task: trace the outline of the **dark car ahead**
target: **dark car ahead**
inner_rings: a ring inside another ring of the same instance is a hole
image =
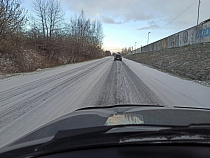
[[[120,54],[116,54],[114,57],[114,61],[118,60],[122,61],[122,56]]]

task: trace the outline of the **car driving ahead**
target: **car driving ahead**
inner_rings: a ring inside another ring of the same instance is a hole
[[[6,146],[0,149],[0,158],[9,157],[41,157],[46,158],[50,157],[54,158],[61,157],[83,157],[100,158],[111,157],[115,158],[122,157],[128,157],[135,158],[140,156],[145,158],[158,157],[170,157],[174,158],[181,157],[192,157],[197,158],[206,157],[210,157],[210,109],[206,109],[186,107],[168,107],[157,105],[114,105],[116,106],[96,107],[91,107],[80,109],[59,118],[30,133]]]
[[[118,60],[122,61],[122,55],[118,54],[115,54],[114,57],[114,61]]]

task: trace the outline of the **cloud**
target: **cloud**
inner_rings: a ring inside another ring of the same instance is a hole
[[[110,21],[110,25],[112,23],[111,19],[114,19],[114,23],[120,23],[132,21],[137,21],[153,19],[154,18],[152,13],[148,12],[141,8],[143,7],[144,9],[145,2],[137,0],[108,0],[104,1],[98,0],[77,0],[79,1],[71,0],[62,0],[63,4],[64,2],[65,8],[67,5],[69,10],[79,13],[82,9],[83,9],[86,15],[90,17],[95,17],[101,18],[105,21]],[[120,19],[120,22],[116,21],[115,19]]]
[[[149,24],[148,25],[143,27],[138,28],[135,30],[151,30],[160,28],[160,26],[155,23],[157,22],[152,21],[147,23]]]
[[[122,24],[124,22],[119,21],[115,21],[114,19],[109,17],[101,16],[101,18],[104,23],[111,24]]]
[[[99,0],[60,0],[65,6],[67,8],[71,11],[78,13],[83,9],[88,17],[95,18],[101,18],[105,23],[112,24],[116,24],[129,22],[134,21],[143,21],[158,20],[166,24],[168,23],[176,17],[182,12],[187,9],[187,11],[171,23],[170,22],[170,26],[173,25],[186,27],[196,24],[197,10],[197,2],[190,0],[178,0],[174,1],[164,0],[148,0],[144,1],[140,0],[107,0],[103,1]],[[210,1],[205,1],[201,2],[200,15],[200,22],[209,18],[209,9]],[[117,18],[120,21],[116,21]],[[154,27],[156,26],[151,26]]]
[[[148,26],[142,27],[140,28],[135,29],[137,30],[150,30],[160,28],[158,25],[150,25]]]

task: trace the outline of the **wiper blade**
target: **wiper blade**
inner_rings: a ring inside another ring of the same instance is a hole
[[[83,139],[83,144],[84,142],[84,140],[89,140],[86,142],[90,141],[89,144],[93,143],[95,141],[101,141],[101,143],[108,143],[112,142],[113,143],[117,143],[119,142],[119,138],[118,136],[123,136],[127,135],[124,133],[130,133],[128,132],[110,133],[106,133],[112,129],[117,129],[127,127],[152,127],[155,128],[156,126],[158,131],[161,128],[171,128],[171,126],[163,125],[142,124],[137,125],[129,124],[131,125],[125,125],[105,126],[97,127],[85,128],[79,129],[58,131],[52,140],[42,145],[38,150],[42,151],[44,150],[48,150],[53,148],[56,147],[56,149],[60,147],[58,146],[61,146],[61,148],[67,144],[68,147],[73,146],[79,146],[83,145],[80,140]],[[109,140],[106,139],[108,137],[113,134],[114,135],[116,135]],[[140,131],[137,132],[146,132],[139,129]],[[130,131],[132,133],[137,131]],[[105,138],[103,138],[105,135],[107,137]],[[102,141],[101,138],[103,139]],[[116,136],[117,133],[117,137]]]
[[[58,131],[54,137],[53,140],[56,140],[69,137],[77,136],[81,135],[98,134],[103,134],[110,130],[115,128],[132,127],[149,127],[166,128],[174,128],[185,127],[189,127],[187,126],[171,125],[167,125],[151,124],[127,124],[123,125],[119,125],[105,126],[92,127],[88,128],[76,129],[66,130]],[[192,124],[194,127],[194,125],[199,126],[196,124]],[[205,125],[209,125],[210,127],[210,124],[206,124]]]
[[[42,144],[41,150],[47,148],[51,146],[55,146],[55,144],[64,144],[69,141],[69,139],[75,138],[79,139],[82,137],[86,139],[87,138],[91,138],[89,137],[95,138],[96,135],[102,135],[111,130],[112,129],[117,129],[125,127],[153,127],[153,128],[157,127],[159,131],[160,128],[179,128],[180,126],[163,125],[149,124],[134,124],[136,125],[131,124],[129,125],[123,125],[107,126],[95,127],[79,129],[74,129],[68,130],[58,131],[52,140],[48,142],[43,145]],[[132,132],[137,132],[135,131],[129,131]],[[141,132],[140,128],[139,131]],[[144,130],[143,132],[145,132]]]
[[[200,140],[206,143],[210,143],[210,124],[192,124],[188,126],[180,126],[158,125],[144,124],[138,125],[134,125],[129,125],[107,126],[97,127],[82,129],[68,130],[64,131],[60,131],[54,136],[53,140],[43,144],[39,144],[25,148],[21,149],[21,151],[18,149],[12,152],[15,154],[19,155],[25,152],[24,154],[29,157],[33,157],[40,156],[47,154],[53,154],[53,153],[69,151],[77,149],[84,149],[94,147],[103,147],[113,145],[121,145],[133,143],[152,144],[157,140],[163,143],[172,143],[166,139],[158,140],[158,138],[172,138],[176,136],[194,136],[193,139],[196,138],[195,142],[199,144],[199,139],[205,138],[205,140]],[[108,132],[112,129],[123,128],[126,127],[138,127],[134,129],[140,128],[139,130],[131,131],[125,131],[114,133]],[[152,127],[153,129],[152,131],[146,130],[141,131],[141,127]],[[157,127],[157,131],[154,131],[155,127]],[[12,153],[6,153],[6,155],[10,155]],[[7,156],[10,157],[12,156]]]
[[[112,129],[114,129],[126,127],[151,127],[164,128],[164,129],[158,131],[161,132],[173,132],[177,132],[181,131],[190,132],[192,133],[193,131],[197,133],[201,132],[201,130],[206,133],[204,134],[209,134],[210,126],[210,124],[192,124],[180,126],[181,125],[168,125],[150,124],[129,124],[127,125],[123,125],[107,126],[93,127],[89,128],[77,129],[66,130],[58,131],[54,137],[52,141],[55,141],[61,139],[65,139],[70,137],[81,136],[87,136],[91,137],[93,135],[105,134],[107,132]],[[157,133],[156,130],[155,133]],[[51,143],[50,141],[49,144]],[[166,128],[168,129],[165,129]]]
[[[67,130],[57,132],[53,139],[46,143],[41,145],[36,149],[36,153],[33,155],[40,155],[46,153],[53,153],[73,150],[76,149],[85,149],[91,147],[107,146],[114,145],[119,145],[124,142],[127,143],[126,140],[142,138],[157,138],[161,136],[166,137],[182,135],[186,136],[187,135],[194,136],[203,134],[210,143],[210,135],[207,135],[207,133],[210,133],[210,125],[203,131],[185,131],[190,128],[187,126],[177,126],[161,125],[141,124],[139,125],[127,125],[107,126],[95,127],[83,129]],[[116,133],[108,132],[112,129],[124,128],[125,127],[140,127],[139,131],[132,131],[120,132]],[[152,131],[140,131],[141,127],[152,127],[153,129]],[[202,127],[197,127],[200,125],[196,125],[196,127],[189,127],[192,128],[203,129],[203,124]],[[154,139],[146,142],[147,143],[153,143]],[[153,131],[156,126],[158,131]],[[145,143],[143,140],[142,143]],[[193,125],[188,125],[191,126]]]
[[[183,139],[195,139],[195,137],[197,141],[198,139],[203,140],[208,140],[209,143],[210,141],[210,124],[191,124],[187,126],[180,126],[174,127],[167,129],[161,129],[158,131],[151,131],[144,133],[138,133],[132,134],[123,138],[121,141],[123,142],[127,142],[130,139],[136,139],[140,140],[141,139],[145,140],[147,138],[151,138],[148,140],[153,141],[156,139],[158,140],[160,138],[166,138],[167,140],[171,140],[178,137],[182,137],[182,139],[184,135],[186,137]],[[151,139],[152,138],[154,139]]]

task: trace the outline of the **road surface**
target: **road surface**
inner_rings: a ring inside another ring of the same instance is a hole
[[[135,62],[125,59],[122,61],[113,61],[113,57],[107,57],[102,59],[68,65],[50,69],[41,70],[31,73],[27,73],[0,80],[0,147],[1,147],[9,143],[35,129],[61,116],[80,108],[90,106],[105,106],[117,104],[129,104],[164,105],[169,107],[174,105],[200,107],[210,108],[210,88],[191,81],[184,80],[156,70]]]

